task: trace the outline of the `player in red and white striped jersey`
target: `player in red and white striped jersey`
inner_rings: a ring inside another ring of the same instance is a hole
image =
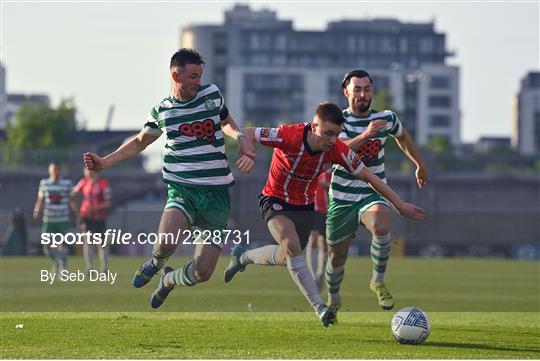
[[[338,137],[345,121],[341,109],[333,103],[324,102],[319,105],[312,122],[305,124],[284,125],[278,128],[244,128],[245,138],[275,148],[267,182],[260,197],[260,206],[262,215],[271,233],[279,246],[273,245],[248,250],[241,246],[235,246],[232,250],[232,258],[225,272],[225,281],[229,282],[236,273],[244,270],[249,263],[287,266],[292,278],[326,327],[335,321],[335,311],[324,304],[302,255],[302,250],[305,246],[312,226],[315,190],[318,176],[334,164],[340,164],[350,173],[357,176],[390,201],[403,216],[423,221],[425,211],[415,206],[404,202],[385,184],[365,167],[357,154],[348,148]]]
[[[80,193],[84,196],[80,208],[81,230],[85,232],[105,234],[106,229],[105,216],[107,211],[111,206],[111,197],[112,199],[111,189],[108,181],[100,176],[98,171],[90,170],[84,167],[84,176],[73,189],[73,193]],[[97,247],[99,257],[101,265],[101,272],[107,272],[108,268],[108,248],[101,245],[90,244],[90,240],[88,238],[83,246],[83,253],[87,269],[87,275],[93,268],[93,247]]]

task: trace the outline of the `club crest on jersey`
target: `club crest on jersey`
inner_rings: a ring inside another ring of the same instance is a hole
[[[361,156],[352,151],[349,154],[349,161],[350,159],[352,169],[356,169],[361,165],[362,161],[362,160]]]
[[[216,108],[214,101],[208,98],[206,98],[204,104],[206,110],[210,111]]]
[[[272,208],[276,211],[280,211],[284,208],[279,204],[275,203],[272,206]]]
[[[260,133],[260,139],[263,141],[267,141],[280,142],[283,140],[282,139],[278,137],[279,133],[279,128],[261,128]]]

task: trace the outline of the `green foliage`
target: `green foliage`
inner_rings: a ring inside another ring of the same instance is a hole
[[[15,121],[13,125],[8,125],[6,130],[7,134],[7,138],[6,145],[11,149],[16,150],[66,148],[74,144],[75,140],[73,135],[76,129],[76,109],[71,99],[63,99],[57,109],[45,105],[28,103],[24,104],[15,115]]]
[[[452,154],[453,148],[449,141],[447,137],[441,136],[434,136],[428,140],[427,145],[426,143],[426,148],[438,155],[448,154]]]
[[[373,97],[372,103],[372,107],[379,110],[392,109],[393,109],[392,103],[392,99],[388,89],[384,88],[379,91],[376,92]]]

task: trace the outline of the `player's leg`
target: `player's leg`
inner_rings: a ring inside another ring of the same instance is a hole
[[[157,308],[162,305],[165,300],[174,287],[178,285],[183,286],[192,286],[209,280],[215,268],[221,252],[221,248],[217,246],[205,244],[197,244],[194,259],[188,262],[178,269],[174,270],[170,267],[165,267],[162,272],[159,285],[155,292],[151,296],[150,303],[153,308]]]
[[[106,225],[104,220],[96,221],[96,232],[100,233],[104,238],[101,244],[97,245],[98,255],[100,262],[100,272],[104,273],[108,271],[109,267],[109,254],[110,246],[108,240],[109,239],[105,239]]]
[[[231,259],[225,270],[224,277],[225,282],[230,282],[236,273],[244,271],[247,265],[252,264],[266,265],[273,266],[277,265],[286,266],[286,261],[284,255],[281,251],[280,246],[274,244],[247,250],[247,248],[241,245],[234,246],[231,251]],[[277,214],[282,213],[284,208],[288,206],[284,202],[276,198],[261,195],[259,198],[260,202],[260,210],[264,221],[268,224],[268,220]]]
[[[305,250],[306,260],[307,265],[309,270],[316,280],[317,264],[319,251],[318,246],[318,239],[320,234],[318,230],[312,229],[309,235],[308,243]]]
[[[328,295],[328,305],[332,306],[338,311],[342,302],[340,292],[340,287],[345,275],[345,264],[347,259],[349,246],[354,238],[354,234],[350,234],[339,240],[334,240],[332,244],[328,244],[328,258],[326,266],[325,275],[326,284]]]
[[[316,258],[314,261],[314,268],[313,272],[319,293],[321,293],[323,288],[324,279],[327,257],[328,259],[328,253],[326,245],[326,214],[319,212],[315,212],[313,229],[317,231],[316,236],[314,240],[314,247],[316,247]]]
[[[380,307],[386,310],[392,309],[394,305],[394,301],[392,296],[387,289],[384,281],[384,277],[391,249],[390,231],[391,217],[391,213],[390,208],[385,204],[381,203],[377,203],[370,206],[361,216],[361,221],[366,228],[371,232],[372,236],[371,247],[370,251],[373,267],[372,278],[370,284],[371,291],[377,296]]]
[[[326,223],[326,241],[328,248],[328,259],[326,264],[325,275],[326,284],[328,295],[328,304],[339,311],[342,301],[340,293],[340,289],[345,273],[345,264],[347,259],[349,246],[354,238],[358,225],[358,213],[360,205],[357,203],[350,203],[341,202],[331,198],[329,204]]]
[[[295,225],[291,219],[283,215],[277,215],[268,221],[267,225],[269,230],[274,238],[280,244],[280,251],[277,258],[281,260],[284,258],[291,277],[304,296],[316,312],[325,327],[331,324],[334,317],[333,313],[329,309],[324,303],[318,291],[313,277],[307,267],[302,252],[301,243]],[[302,232],[304,237],[307,237],[307,232]]]
[[[315,279],[320,294],[323,288],[325,273],[326,264],[328,256],[328,252],[326,244],[326,238],[324,233],[319,233],[317,240],[317,251],[318,249],[317,265],[315,271]]]
[[[189,199],[197,208],[196,226],[204,230],[195,242],[196,247],[194,258],[176,270],[168,269],[164,269],[158,289],[154,293],[151,298],[151,306],[155,308],[159,307],[172,289],[177,285],[190,286],[209,280],[214,270],[221,253],[223,238],[223,231],[227,226],[230,210],[230,198],[228,189],[212,189],[196,190],[183,187],[183,196],[184,200]],[[207,230],[212,235],[210,238],[204,235]]]
[[[44,254],[51,259],[53,265],[50,272],[55,273],[64,269],[65,265],[64,259],[66,257],[62,248],[62,245],[56,246],[44,245],[43,248]],[[67,230],[67,224],[65,225],[62,223],[55,223],[43,222],[42,233],[59,234],[65,234]]]
[[[91,242],[92,238],[91,232],[93,232],[91,225],[91,221],[83,217],[81,224],[81,230],[84,234],[83,253],[83,257],[85,262],[86,270],[86,274],[89,278],[89,273],[93,268],[93,264],[94,246]]]
[[[159,242],[156,242],[153,247],[152,258],[140,266],[133,279],[133,285],[138,288],[147,284],[150,280],[160,269],[164,267],[170,255],[174,253],[177,245],[173,242],[167,242],[166,234],[177,234],[178,231],[189,229],[189,223],[184,213],[179,209],[171,206],[163,211],[158,231],[159,235]]]

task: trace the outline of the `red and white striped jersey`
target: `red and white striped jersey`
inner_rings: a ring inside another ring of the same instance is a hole
[[[329,187],[331,180],[332,174],[332,170],[328,169],[326,172],[321,173],[317,179],[317,184],[315,192],[315,200],[314,207],[315,211],[322,213],[327,213],[329,202]],[[320,183],[326,183],[326,188],[320,186]]]
[[[81,204],[80,211],[81,217],[93,220],[105,220],[105,209],[95,210],[91,210],[90,208],[99,205],[112,198],[111,189],[107,180],[100,178],[95,182],[87,178],[82,178],[73,189],[74,193],[82,192],[83,200]]]
[[[311,124],[300,123],[291,125],[283,125],[278,128],[256,128],[255,133],[256,141],[261,144],[275,148],[273,155],[267,182],[263,190],[263,195],[277,197],[290,204],[297,205],[305,205],[313,203],[317,181],[319,174],[329,169],[334,164],[340,164],[351,173],[356,176],[364,167],[359,156],[354,152],[339,139],[331,150],[315,152],[311,150],[307,142],[307,137],[311,129]]]

